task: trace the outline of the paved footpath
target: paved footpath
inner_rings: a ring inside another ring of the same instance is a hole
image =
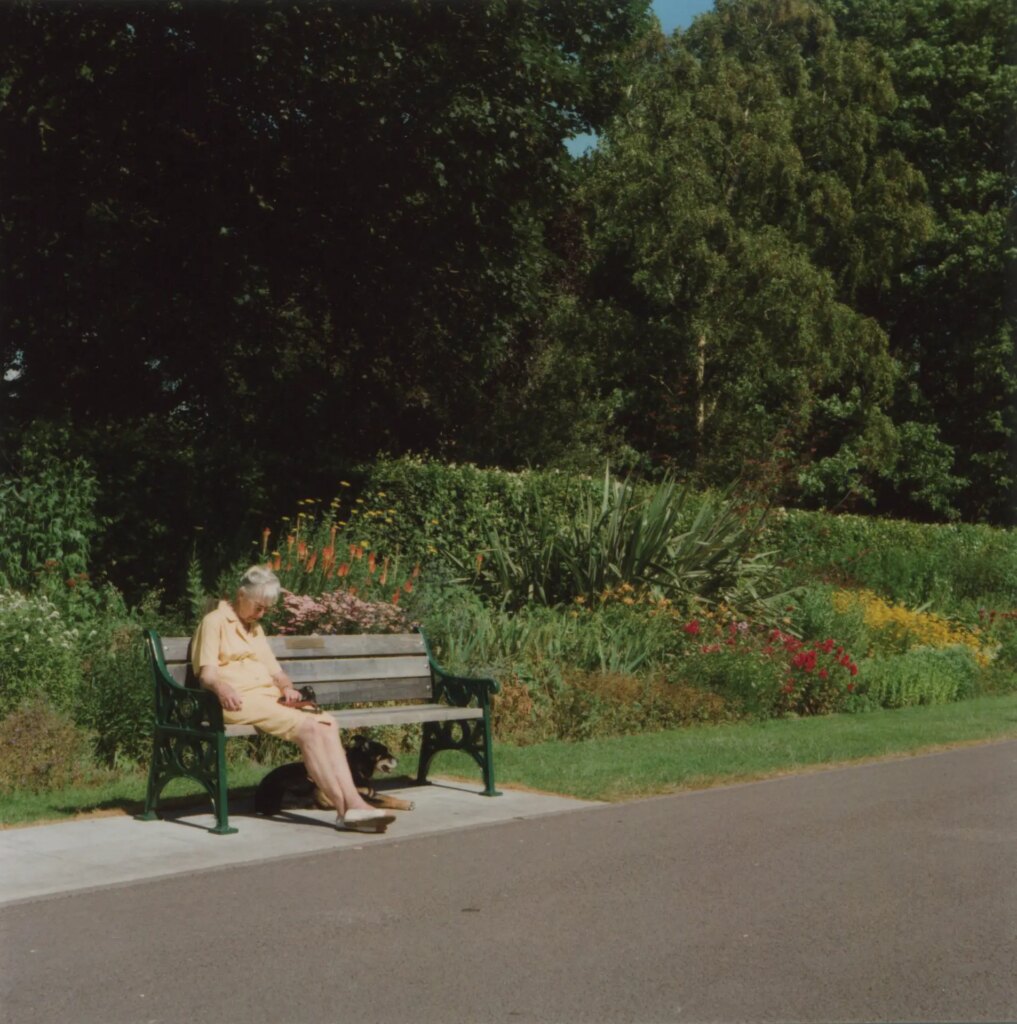
[[[1017,1021],[1017,740],[936,754],[622,804],[585,806],[429,834],[358,838],[323,851],[235,863],[129,884],[111,877],[111,885],[9,904],[0,909],[0,1019],[6,1024],[117,1022],[295,1024],[392,1022],[923,1021]],[[239,837],[214,837],[192,830],[212,850]]]

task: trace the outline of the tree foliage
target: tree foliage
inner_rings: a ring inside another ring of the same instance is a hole
[[[965,484],[958,500],[965,518],[1017,523],[1017,364],[1013,278],[1017,252],[1013,201],[1017,192],[1017,65],[1017,12],[1008,0],[874,0],[864,3],[832,3],[842,33],[869,41],[887,60],[901,104],[885,125],[896,145],[925,178],[935,223],[925,244],[901,267],[900,280],[871,306],[890,334],[894,351],[905,370],[896,404],[897,414],[934,426],[955,455],[956,472]],[[896,504],[900,512],[911,512],[908,504]]]
[[[610,108],[616,70],[611,56],[644,14],[646,0],[508,0],[469,4],[414,1],[400,4],[183,2],[160,4],[22,3],[0,11],[4,75],[0,87],[0,157],[5,165],[3,391],[14,423],[66,414],[92,431],[117,501],[131,505],[124,522],[153,522],[167,534],[210,518],[231,524],[270,500],[284,474],[290,489],[315,485],[339,462],[419,446],[452,452],[485,413],[485,386],[508,357],[517,320],[533,308],[543,249],[542,222],[562,194],[569,159],[562,140],[600,125]]]
[[[866,43],[841,40],[830,15],[809,0],[720,0],[714,12],[698,19],[686,35],[648,34],[634,54],[627,102],[606,129],[606,142],[590,160],[585,194],[592,222],[592,299],[623,312],[628,336],[609,353],[622,386],[630,396],[627,426],[635,446],[659,459],[712,481],[732,479],[748,462],[771,466],[780,459],[797,472],[784,489],[823,500],[866,488],[866,477],[893,466],[898,458],[895,432],[886,412],[896,372],[882,328],[865,310],[864,295],[887,287],[896,267],[928,229],[922,181],[880,130],[896,102],[889,76]]]
[[[1003,521],[1012,515],[1017,374],[1005,276],[1013,262],[1013,12],[999,0],[727,0],[670,40],[654,30],[647,0],[410,0],[375,3],[169,0],[165,3],[14,0],[0,8],[0,159],[3,163],[0,371],[0,442],[14,453],[37,422],[65,427],[67,466],[84,456],[98,483],[94,516],[112,526],[91,541],[94,558],[131,592],[160,579],[177,588],[192,548],[222,565],[296,497],[333,491],[339,471],[380,454],[413,451],[506,465],[614,466],[674,472],[716,484],[752,474],[787,500],[832,504],[846,497],[884,512]],[[601,134],[597,152],[577,162],[563,140],[588,130]]]

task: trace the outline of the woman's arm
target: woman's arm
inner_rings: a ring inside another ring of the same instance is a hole
[[[294,687],[291,680],[284,670],[279,668],[278,672],[273,673],[272,678],[274,685],[279,688],[286,703],[293,703],[302,699],[301,695]]]
[[[242,707],[242,700],[237,690],[230,684],[220,678],[217,666],[205,665],[200,670],[198,677],[200,685],[214,693],[218,697],[222,709],[230,711],[239,711]]]

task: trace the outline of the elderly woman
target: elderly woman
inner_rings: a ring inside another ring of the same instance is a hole
[[[191,644],[193,669],[202,687],[215,693],[221,705],[225,724],[244,724],[293,742],[300,748],[308,775],[338,810],[336,827],[361,832],[383,832],[395,816],[370,806],[357,791],[340,741],[337,724],[331,716],[310,714],[291,706],[302,698],[273,655],[259,620],[278,598],[281,583],[270,569],[257,566],[247,569],[232,601],[223,601],[201,621]]]

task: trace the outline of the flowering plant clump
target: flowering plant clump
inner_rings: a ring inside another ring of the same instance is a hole
[[[340,518],[340,499],[334,499],[325,515],[315,511],[316,499],[304,499],[295,518],[283,517],[276,549],[271,547],[272,530],[266,527],[262,532],[260,554],[264,564],[275,571],[285,588],[295,593],[325,593],[339,587],[366,601],[389,601],[397,606],[403,596],[412,592],[421,570],[418,562],[407,576],[400,566],[400,558],[380,555],[365,534],[367,525],[379,521],[390,522],[395,509],[354,509],[346,520]],[[384,497],[383,491],[375,497]]]
[[[411,628],[411,623],[406,613],[395,604],[385,601],[364,600],[348,590],[335,590],[315,597],[283,591],[281,607],[276,614],[275,628],[282,635],[381,633],[405,632]]]
[[[36,696],[49,701],[58,711],[73,712],[78,700],[82,675],[80,648],[90,637],[68,623],[66,618],[52,601],[42,595],[30,596],[0,590],[0,720],[29,696]]]
[[[912,610],[901,604],[890,603],[871,591],[865,589],[856,591],[839,590],[834,592],[832,600],[835,608],[842,613],[853,607],[861,607],[866,627],[877,637],[877,653],[902,653],[912,647],[922,646],[943,648],[960,645],[970,648],[978,663],[983,666],[988,663],[989,657],[983,649],[977,632],[932,612]]]
[[[789,659],[788,672],[778,698],[777,707],[778,712],[804,714],[822,714],[842,709],[848,695],[854,693],[857,687],[858,666],[848,652],[831,638],[818,642],[807,643],[774,628],[768,636],[775,651],[780,648]]]
[[[770,628],[733,615],[724,608],[686,621],[678,626],[685,644],[684,671],[688,678],[701,680],[711,687],[741,700],[747,709],[766,715],[800,714],[804,715],[825,714],[842,709],[858,687],[858,666],[848,651],[831,638],[820,641],[804,641],[778,628]]]

